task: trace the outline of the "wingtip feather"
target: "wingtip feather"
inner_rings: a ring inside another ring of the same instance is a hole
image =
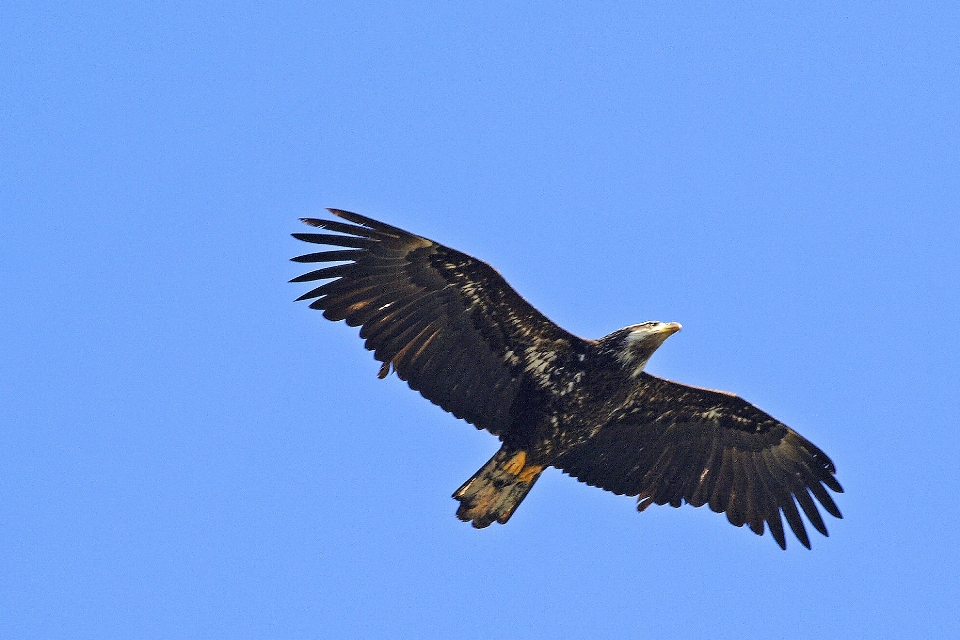
[[[330,213],[340,218],[348,220],[348,221],[385,234],[397,237],[411,236],[418,237],[402,229],[356,213],[334,208],[326,208]]]

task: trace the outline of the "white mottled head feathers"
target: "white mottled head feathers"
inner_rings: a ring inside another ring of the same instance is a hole
[[[638,376],[654,352],[669,336],[681,329],[681,325],[675,322],[667,323],[656,321],[650,321],[621,329],[625,333],[622,344],[622,348],[617,357],[623,365],[632,368],[632,376]]]

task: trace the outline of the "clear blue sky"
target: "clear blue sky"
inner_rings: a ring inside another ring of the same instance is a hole
[[[463,8],[464,3],[13,3],[0,5],[0,632],[3,638],[960,638],[960,337],[960,6],[955,2],[809,3],[503,3]],[[498,442],[426,402],[393,376],[383,382],[353,329],[327,322],[296,298],[297,217],[320,215],[324,206],[355,209],[488,260],[530,301],[563,327],[589,338],[650,318],[684,324],[648,365],[652,374],[738,393],[799,430],[833,457],[846,492],[837,501],[845,516],[807,552],[791,537],[787,552],[705,509],[658,507],[637,515],[633,501],[586,487],[554,470],[547,471],[508,525],[477,531],[455,519],[451,493],[496,450]]]

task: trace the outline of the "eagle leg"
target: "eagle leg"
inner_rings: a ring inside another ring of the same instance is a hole
[[[471,523],[474,528],[483,528],[488,526],[494,521],[505,524],[533,486],[544,467],[527,463],[526,451],[511,449],[504,446],[475,474],[454,493],[453,497],[461,503],[456,514],[460,520]]]

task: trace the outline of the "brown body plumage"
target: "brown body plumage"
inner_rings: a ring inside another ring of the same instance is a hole
[[[502,449],[453,495],[461,503],[457,515],[477,527],[507,521],[546,467],[553,466],[590,485],[637,498],[639,511],[652,504],[708,506],[761,535],[766,525],[782,549],[786,545],[781,513],[800,542],[810,547],[800,510],[821,534],[828,534],[811,494],[833,517],[842,517],[826,488],[841,493],[833,463],[820,449],[783,424],[735,395],[677,384],[642,372],[648,358],[680,325],[652,322],[627,327],[598,340],[584,340],[562,330],[524,300],[486,263],[432,241],[353,213],[330,209],[333,214],[352,223],[304,218],[304,222],[334,234],[294,233],[299,240],[342,248],[299,256],[295,262],[334,264],[295,278],[293,282],[331,280],[298,298],[323,311],[326,318],[361,327],[360,335],[381,365],[380,378],[391,370],[431,402],[501,439]]]

